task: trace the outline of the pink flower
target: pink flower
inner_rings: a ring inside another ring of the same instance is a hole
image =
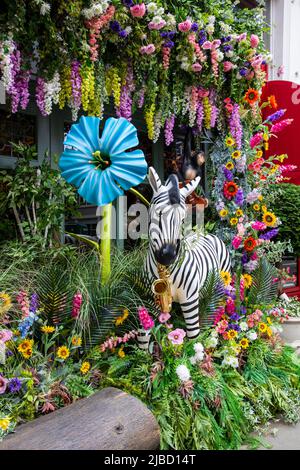
[[[258,45],[260,41],[257,35],[253,34],[252,34],[250,39],[250,43],[252,48],[256,48]]]
[[[185,21],[178,24],[178,29],[182,32],[188,32],[191,28],[192,24],[190,20],[185,20]]]
[[[272,126],[270,132],[273,133],[281,132],[283,130],[289,125],[293,122],[293,119],[286,119],[277,123]]]
[[[201,72],[202,68],[202,65],[198,63],[193,63],[191,67],[194,72]]]
[[[77,292],[74,296],[73,298],[71,316],[73,318],[78,318],[80,312],[82,301],[82,294],[79,292]]]
[[[256,221],[252,223],[251,227],[255,230],[263,230],[267,227],[266,226],[263,222],[257,221]]]
[[[161,20],[159,23],[153,22],[152,21],[148,24],[148,28],[151,30],[159,30],[163,28],[166,24],[166,21],[165,20]]]
[[[213,48],[217,48],[220,47],[221,43],[221,40],[217,39],[216,39],[212,41],[212,46]]]
[[[247,33],[243,33],[239,35],[238,40],[238,41],[242,41],[246,39],[247,35]]]
[[[250,145],[252,149],[261,143],[263,139],[263,134],[261,133],[257,133],[251,137],[250,141]]]
[[[186,332],[182,329],[176,328],[178,329],[176,329],[172,331],[168,334],[168,338],[172,343],[174,345],[178,344],[178,345],[182,344],[185,336],[186,336]]]
[[[207,50],[212,48],[212,43],[209,41],[205,41],[202,46],[203,49]]]
[[[152,318],[149,314],[147,309],[144,307],[139,307],[138,310],[139,319],[142,327],[146,330],[148,330],[154,327],[154,322]]]
[[[241,244],[242,240],[242,238],[238,236],[235,236],[232,241],[232,244],[235,249],[238,249]]]
[[[9,330],[0,330],[0,342],[2,341],[4,343],[11,340],[11,339],[13,335],[13,333]]]
[[[230,72],[228,71],[232,70],[233,66],[233,63],[229,61],[225,61],[223,64],[224,72]]]
[[[246,229],[242,223],[240,223],[237,225],[238,235],[238,236],[243,237],[246,231]]]
[[[155,48],[154,44],[150,44],[146,46],[142,46],[140,49],[140,51],[142,54],[146,54],[148,55],[152,54],[155,50]]]
[[[162,312],[159,316],[158,318],[160,323],[166,323],[171,317],[171,315],[167,312]]]
[[[0,376],[0,394],[4,394],[5,393],[8,381],[8,380],[1,375]]]
[[[228,297],[230,298],[227,298],[226,303],[226,310],[229,315],[233,314],[235,311],[235,304],[232,298]]]
[[[55,411],[56,408],[55,408],[54,404],[50,401],[46,401],[43,406],[41,411],[43,412],[41,413],[47,413]]]
[[[137,4],[131,7],[130,6],[130,11],[133,17],[140,18],[144,16],[146,11],[146,8],[144,3],[140,3],[142,4]]]
[[[225,320],[220,321],[217,325],[216,330],[219,334],[223,334],[226,330],[228,326],[228,322]]]

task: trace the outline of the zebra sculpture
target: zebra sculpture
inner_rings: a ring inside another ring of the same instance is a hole
[[[201,180],[199,176],[180,189],[177,175],[170,175],[164,186],[154,168],[150,167],[148,177],[153,193],[150,209],[149,234],[149,248],[146,260],[146,270],[151,281],[155,283],[160,278],[161,270],[165,268],[168,272],[168,278],[171,301],[179,302],[186,324],[187,335],[190,339],[198,337],[200,330],[199,305],[199,293],[210,271],[215,270],[229,271],[230,267],[230,257],[224,242],[214,235],[203,236],[193,232],[183,237],[181,229],[186,215],[186,199],[195,189]]]

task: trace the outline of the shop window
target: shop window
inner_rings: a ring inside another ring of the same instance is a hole
[[[0,155],[9,157],[13,156],[13,152],[11,142],[17,143],[20,142],[30,145],[37,145],[37,120],[36,116],[23,113],[17,113],[13,114],[6,110],[0,108]]]

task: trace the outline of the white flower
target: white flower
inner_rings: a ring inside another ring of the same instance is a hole
[[[251,332],[250,330],[247,334],[248,339],[251,341],[253,341],[257,339],[257,334],[256,332],[252,330]]]
[[[230,50],[226,52],[225,55],[225,56],[229,58],[232,57],[233,57],[234,53],[232,50]]]
[[[248,324],[245,322],[241,322],[240,325],[241,330],[243,331],[247,331],[248,329]]]
[[[208,22],[212,24],[214,24],[216,19],[215,16],[212,15],[208,17]]]
[[[215,348],[217,346],[218,342],[218,338],[215,336],[211,335],[207,340],[206,343],[206,347],[209,348]]]
[[[156,14],[159,15],[163,15],[164,13],[164,9],[165,8],[161,7],[157,9]]]
[[[188,71],[190,66],[189,65],[187,62],[182,62],[180,66],[181,68],[182,69],[186,71]]]
[[[179,365],[176,369],[176,373],[179,379],[183,382],[185,382],[189,380],[190,378],[190,373],[188,368],[183,364],[181,365]]]
[[[167,26],[171,28],[175,26],[176,25],[176,21],[175,16],[169,13],[168,13],[165,18],[165,19],[167,22]]]
[[[148,13],[152,14],[156,13],[157,9],[157,4],[153,2],[151,2],[147,5],[147,9]]]
[[[220,62],[224,59],[224,55],[219,49],[217,52],[217,61]]]
[[[212,34],[214,33],[214,25],[212,24],[208,24],[206,28],[207,33]]]
[[[51,7],[48,3],[44,2],[42,2],[40,8],[40,14],[43,16],[49,13],[51,8]]]
[[[126,30],[127,34],[130,34],[132,31],[132,27],[131,26],[127,26],[126,28],[125,26],[125,32]]]
[[[162,22],[163,20],[163,18],[161,16],[157,15],[152,18],[152,22],[158,24]]]
[[[200,352],[198,352],[195,354],[195,358],[197,362],[202,361],[204,358],[204,351]]]
[[[192,356],[190,359],[191,364],[194,365],[196,364],[197,360],[196,361],[196,356]]]
[[[199,342],[194,344],[194,349],[196,353],[202,353],[204,350],[204,345],[203,347],[202,343]]]
[[[239,364],[238,362],[238,358],[237,358],[233,356],[227,356],[223,358],[222,365],[226,366],[230,366],[234,368],[237,368]]]

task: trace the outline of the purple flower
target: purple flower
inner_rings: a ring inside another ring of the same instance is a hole
[[[212,128],[215,127],[216,123],[219,114],[219,110],[218,109],[214,104],[211,109],[211,119],[210,124]]]
[[[235,203],[240,207],[242,206],[244,202],[244,198],[243,189],[241,188],[239,188],[235,197]]]
[[[229,324],[228,327],[228,329],[232,329],[238,332],[242,331],[241,330],[240,326],[237,324]]]
[[[235,313],[231,315],[230,318],[231,321],[238,321],[240,319],[240,315],[237,313]]]
[[[244,75],[245,77],[248,71],[246,68],[241,68],[239,71],[240,75],[244,77]]]
[[[171,31],[167,33],[169,34],[168,35],[169,39],[171,39],[171,40],[175,37],[176,33],[176,31]]]
[[[197,23],[195,21],[193,24],[192,22],[191,29],[194,33],[195,32],[197,31],[199,27]]]
[[[241,306],[240,309],[240,313],[243,315],[245,315],[247,311],[247,308],[245,306]]]
[[[246,251],[242,256],[241,261],[244,266],[248,261],[248,257]]]
[[[36,313],[36,311],[38,308],[38,297],[37,293],[33,293],[30,300],[30,306],[29,311],[33,313]]]
[[[127,7],[129,8],[134,5],[134,4],[133,0],[123,0],[123,4]]]
[[[225,53],[226,53],[232,50],[233,49],[232,46],[228,45],[224,45],[226,46],[223,46],[223,49]]]
[[[176,116],[172,115],[166,120],[165,125],[164,133],[165,137],[165,142],[167,146],[171,144],[173,142],[174,138],[173,132],[175,121],[175,117]]]
[[[174,42],[170,40],[168,42],[167,40],[164,44],[164,47],[170,48],[174,47]]]
[[[169,33],[165,31],[161,31],[163,32],[160,32],[160,36],[163,38],[165,38],[169,37]]]
[[[206,30],[201,30],[199,33],[199,41],[198,41],[200,46],[202,46],[207,39],[207,35],[205,31]]]
[[[225,178],[229,181],[233,181],[233,175],[231,171],[229,170],[224,166],[223,167],[223,171]]]
[[[121,27],[119,22],[117,21],[112,21],[111,20],[110,25],[111,30],[117,33],[119,33],[121,31]]]
[[[9,349],[8,350],[7,348],[5,353],[7,358],[13,356],[13,352]]]
[[[278,228],[275,228],[265,233],[260,235],[259,238],[263,240],[270,240],[276,236],[277,236],[279,231]]]
[[[242,145],[243,129],[240,118],[239,107],[238,103],[234,104],[232,112],[230,116],[229,125],[231,134],[234,139],[235,139],[237,146],[238,149],[241,149]]]
[[[268,116],[266,120],[270,122],[273,122],[278,120],[285,114],[286,110],[287,109],[281,109],[269,116]]]
[[[128,36],[128,34],[126,30],[122,30],[118,33],[119,37],[124,38]]]
[[[18,393],[20,390],[22,386],[22,385],[21,381],[16,377],[10,380],[8,384],[8,388],[10,393]]]
[[[71,65],[71,75],[70,79],[72,90],[72,106],[73,108],[78,110],[80,108],[81,104],[81,83],[82,81],[80,73],[80,62],[75,60],[74,60]]]

